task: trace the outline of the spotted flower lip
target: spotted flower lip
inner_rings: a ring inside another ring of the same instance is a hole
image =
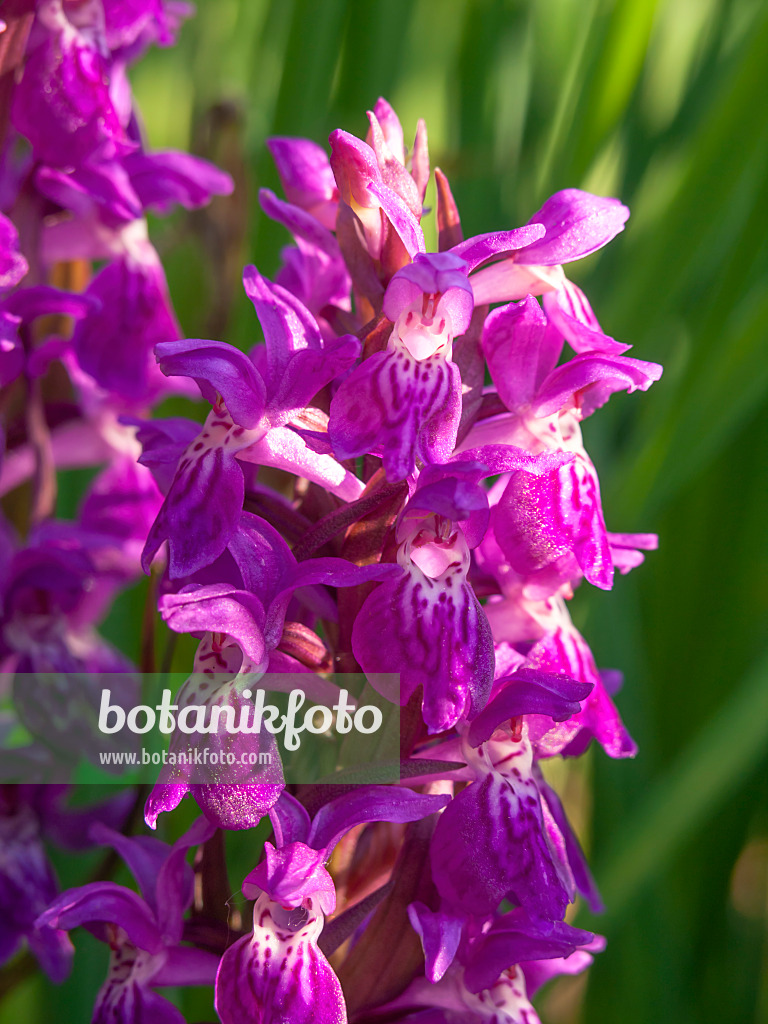
[[[461,467],[444,467],[444,476],[417,493],[401,515],[397,532],[399,577],[374,589],[362,607],[353,626],[352,643],[357,658],[366,672],[400,672],[400,693],[384,695],[405,705],[419,685],[423,690],[423,713],[430,730],[438,732],[454,725],[461,718],[480,710],[487,699],[493,675],[493,642],[487,621],[480,605],[466,579],[470,563],[469,548],[460,523],[488,510],[486,497],[476,482],[461,480]],[[383,649],[379,640],[383,621],[397,623],[390,645]]]
[[[284,792],[274,809],[278,846],[265,843],[265,858],[246,878],[242,888],[247,897],[255,899],[252,935],[244,936],[224,953],[217,976],[216,1008],[224,1024],[248,1018],[263,1021],[319,1022],[337,1024],[347,1020],[344,996],[338,979],[317,943],[326,915],[333,911],[337,902],[334,882],[325,865],[335,846],[347,832],[363,822],[386,820],[403,823],[418,820],[446,805],[448,797],[424,795],[396,787],[368,786],[340,796],[323,805],[313,819],[296,799]]]
[[[413,261],[393,276],[384,296],[384,313],[394,324],[386,350],[362,362],[343,382],[330,405],[329,441],[340,458],[352,458],[383,444],[384,465],[389,479],[401,479],[412,472],[416,457],[426,462],[446,462],[454,447],[461,406],[460,374],[451,359],[452,340],[468,328],[474,304],[464,261],[450,254],[418,254]]]

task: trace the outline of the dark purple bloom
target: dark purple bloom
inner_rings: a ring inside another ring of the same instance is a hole
[[[184,1018],[174,1006],[153,991],[153,987],[213,983],[217,962],[215,955],[181,945],[184,911],[191,905],[193,894],[193,876],[185,858],[189,848],[203,842],[213,834],[213,826],[201,818],[171,847],[151,837],[126,838],[105,828],[93,828],[92,835],[96,841],[114,846],[131,869],[139,885],[141,896],[127,888],[112,882],[95,882],[63,892],[40,917],[36,924],[68,931],[80,925],[86,926],[112,949],[108,977],[97,998],[93,1018],[94,1024],[153,1024],[160,1020],[183,1024]]]
[[[477,482],[485,467],[457,464],[438,468],[420,478],[420,486],[401,515],[396,529],[398,578],[381,584],[368,598],[356,618],[352,638],[354,652],[365,672],[399,672],[400,693],[385,694],[389,699],[405,705],[418,687],[423,687],[422,710],[430,731],[439,732],[483,708],[490,691],[494,663],[492,635],[485,615],[467,580],[471,554],[462,525],[487,514],[487,498]],[[381,644],[382,631],[387,630],[388,644]]]
[[[425,796],[397,787],[361,787],[324,805],[312,821],[296,799],[284,795],[274,811],[287,845],[265,844],[266,859],[244,880],[243,891],[248,897],[256,896],[252,935],[237,941],[223,956],[216,981],[216,1008],[224,1024],[234,1024],[246,1019],[257,1020],[262,1024],[311,1024],[345,1024],[347,1018],[343,994],[338,979],[317,944],[325,916],[335,908],[336,896],[333,880],[324,865],[342,836],[356,825],[377,820],[404,822],[419,820],[445,806],[447,797]]]
[[[453,339],[467,331],[473,308],[472,292],[466,277],[466,263],[450,254],[420,254],[392,278],[384,297],[384,312],[394,326],[385,351],[369,357],[345,379],[332,401],[328,435],[339,458],[350,458],[382,447],[385,470],[389,479],[400,480],[413,471],[415,459],[425,462],[445,462],[453,452],[461,409],[461,381],[458,369],[451,359]]]
[[[531,747],[524,729],[520,740],[506,738],[500,733],[474,751],[467,746],[463,754],[474,769],[477,779],[454,798],[439,819],[432,841],[430,853],[433,875],[439,892],[449,908],[478,916],[493,913],[503,899],[508,898],[524,908],[533,919],[559,922],[573,896],[573,885],[570,870],[557,849],[562,840],[552,822],[546,822],[539,785],[533,765]]]
[[[98,822],[120,826],[129,812],[132,795],[123,793],[100,805],[70,809],[62,806],[67,786],[4,785],[0,793],[0,843],[2,847],[2,862],[0,869],[0,963],[6,963],[25,939],[44,971],[57,983],[63,981],[70,970],[73,948],[65,931],[50,923],[36,920],[57,894],[58,887],[54,872],[45,852],[43,840],[48,839],[74,851],[93,845],[88,838],[89,827]]]
[[[316,454],[287,424],[329,380],[352,363],[360,349],[357,340],[347,335],[324,347],[315,319],[290,293],[264,280],[253,267],[245,269],[245,287],[255,306],[265,334],[266,349],[258,352],[259,367],[240,351],[224,343],[192,340],[162,344],[156,349],[161,368],[166,375],[191,377],[214,407],[199,436],[180,452],[177,470],[161,510],[147,540],[144,558],[146,572],[163,540],[168,539],[171,578],[187,577],[215,560],[223,552],[238,523],[244,494],[242,461],[288,469],[320,483],[344,497],[356,497],[363,486],[329,455]]]

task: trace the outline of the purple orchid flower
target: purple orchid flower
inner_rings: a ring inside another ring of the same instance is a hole
[[[419,226],[421,204],[415,184],[403,167],[403,177],[388,183],[382,174],[375,149],[346,132],[336,129],[329,138],[332,150],[331,164],[343,207],[351,211],[362,227],[366,251],[374,261],[385,262],[400,258],[401,264],[425,249],[423,235]],[[397,240],[398,255],[386,251],[393,243],[392,232]],[[402,191],[406,175],[410,181],[409,195],[403,196]]]
[[[543,803],[527,730],[524,723],[518,740],[500,731],[475,751],[468,743],[463,746],[463,757],[474,771],[475,781],[456,796],[440,817],[432,841],[430,852],[433,876],[439,892],[449,907],[479,916],[493,913],[503,898],[510,898],[538,921],[560,921],[574,895],[574,882],[567,860],[562,857],[565,842]]]
[[[485,921],[475,921],[472,928],[467,928],[463,937],[457,919],[445,911],[431,912],[422,903],[409,906],[409,917],[422,942],[426,963],[426,977],[417,979],[390,1007],[412,1008],[403,1020],[449,1023],[460,1020],[527,1023],[539,1020],[528,999],[545,979],[559,973],[574,973],[585,968],[592,960],[588,950],[603,949],[604,939],[561,922],[543,924],[532,920],[521,907]],[[416,1011],[417,1006],[432,1007],[428,1010]]]
[[[189,704],[232,707],[237,721],[247,701],[243,694],[265,670],[284,671],[289,665],[293,672],[304,668],[291,659],[275,658],[289,602],[297,589],[320,584],[344,587],[392,576],[397,571],[393,565],[356,566],[337,558],[318,558],[298,563],[280,534],[265,521],[248,513],[241,513],[241,521],[228,549],[229,582],[207,585],[193,583],[160,599],[160,612],[173,631],[202,634],[192,675],[174,699],[180,708]],[[279,754],[272,738],[255,732],[197,737],[204,744],[218,743],[234,754],[237,766],[245,765],[244,752],[257,754],[247,767],[229,772],[226,784],[193,781],[190,768],[163,767],[158,783],[147,801],[146,820],[153,828],[159,813],[173,809],[191,791],[204,813],[221,827],[241,829],[254,826],[274,804],[284,784]],[[335,686],[308,675],[302,684],[312,698],[332,704],[339,694]],[[267,750],[270,754],[269,769],[260,769],[256,782],[252,766]],[[174,734],[170,749],[190,748],[190,737]],[[296,684],[293,675],[282,682],[289,691]],[[222,565],[217,575],[225,578],[228,572]]]
[[[467,453],[478,461],[455,461],[443,466],[432,465],[421,472],[414,494],[398,518],[395,530],[398,576],[376,588],[366,600],[355,620],[351,641],[356,658],[366,672],[400,673],[399,693],[383,693],[391,701],[405,705],[419,686],[423,688],[422,712],[431,732],[440,732],[481,711],[489,695],[494,672],[493,640],[487,619],[467,579],[470,566],[470,549],[478,544],[486,530],[489,512],[486,493],[478,483],[484,477],[523,464],[534,473],[546,471],[552,466],[545,454],[543,463],[516,448],[499,446]],[[389,644],[381,645],[382,623],[390,623]]]
[[[467,944],[465,952],[466,966],[454,964],[434,982],[423,978],[416,979],[400,997],[389,1005],[388,1009],[406,1011],[397,1019],[418,1024],[541,1024],[530,1000],[542,983],[559,974],[574,974],[583,971],[592,961],[591,951],[599,951],[605,944],[602,938],[560,923],[544,934],[518,909],[497,919],[488,930]]]
[[[43,351],[58,342],[49,340],[37,348],[25,350],[20,333],[30,326],[38,318],[46,316],[62,316],[80,320],[94,312],[98,303],[89,297],[77,295],[44,285],[40,285],[16,290],[0,300],[0,386],[4,387],[12,383],[24,371],[30,376],[37,376],[42,374],[38,368]]]
[[[524,302],[500,308],[488,316],[483,332],[483,346],[501,398],[511,412],[479,421],[463,444],[499,442],[518,444],[532,452],[559,450],[573,452],[573,461],[537,478],[525,471],[513,473],[491,516],[497,540],[513,569],[524,576],[552,581],[552,591],[583,576],[605,590],[612,586],[614,566],[611,546],[604,522],[597,474],[582,444],[579,420],[601,405],[617,390],[647,389],[662,373],[658,365],[592,351],[556,367],[563,336],[545,317],[535,299],[529,296]]]
[[[262,278],[252,266],[244,274],[246,291],[253,302],[265,333],[266,351],[259,352],[261,370],[244,354],[225,343],[201,341],[175,342],[158,346],[157,353],[163,373],[193,378],[204,396],[214,406],[200,435],[179,451],[178,469],[147,541],[144,562],[146,572],[164,539],[169,541],[169,571],[172,578],[187,577],[221,555],[238,524],[244,493],[242,461],[285,469],[305,476],[347,499],[358,496],[363,485],[329,455],[316,454],[288,424],[326,383],[352,363],[360,349],[358,341],[347,335],[324,347],[315,319],[291,294]]]
[[[49,926],[65,932],[83,924],[111,948],[111,956],[108,977],[97,998],[92,1021],[96,1024],[151,1024],[160,1020],[183,1024],[184,1017],[173,1005],[153,991],[154,987],[213,983],[218,961],[213,954],[180,945],[183,932],[183,916],[193,898],[193,875],[185,859],[189,847],[200,845],[212,836],[215,828],[201,817],[172,847],[150,837],[127,838],[104,827],[93,827],[90,834],[98,842],[111,845],[125,860],[139,884],[141,895],[113,882],[95,882],[63,892],[37,920],[38,927]]]
[[[259,1020],[260,1024],[277,1024],[289,1020],[294,1024],[345,1024],[347,1017],[343,994],[338,979],[317,944],[326,915],[334,911],[336,900],[335,884],[325,866],[339,840],[352,828],[365,822],[384,820],[404,823],[418,820],[444,807],[448,797],[418,794],[398,787],[366,786],[328,802],[311,820],[301,803],[284,793],[273,811],[278,847],[265,843],[265,860],[246,877],[242,890],[247,897],[255,897],[253,934],[240,939],[224,953],[216,981],[216,1008],[224,1024],[247,1019]]]
[[[385,693],[386,698],[405,705],[419,686],[423,688],[422,711],[430,730],[439,733],[484,707],[493,677],[493,641],[488,623],[467,579],[471,554],[462,525],[488,516],[487,497],[477,482],[485,467],[457,464],[421,475],[419,488],[400,516],[396,530],[398,577],[377,587],[366,600],[355,621],[351,640],[356,658],[366,673],[400,672],[399,693]],[[383,623],[388,623],[389,643],[381,645]]]
[[[137,149],[121,161],[112,160],[67,171],[46,167],[39,168],[34,180],[44,195],[76,215],[72,218],[54,218],[41,237],[45,260],[71,259],[73,253],[87,259],[107,258],[111,261],[95,275],[85,294],[96,301],[97,310],[78,324],[72,344],[80,365],[100,386],[134,403],[150,401],[169,389],[168,381],[157,369],[152,350],[159,343],[178,339],[180,334],[169,298],[164,272],[149,238],[143,213],[148,207],[165,213],[177,202],[191,209],[208,201],[213,194],[227,194],[233,187],[231,179],[205,162],[180,153],[146,153]]]
[[[461,410],[461,380],[458,368],[451,360],[452,341],[467,330],[472,314],[472,292],[466,276],[466,263],[452,254],[420,254],[392,278],[384,297],[384,313],[393,324],[386,350],[370,356],[346,378],[332,400],[329,425],[329,439],[339,459],[351,458],[382,447],[385,471],[389,480],[401,480],[413,471],[416,458],[426,463],[447,461],[454,449]]]
[[[55,896],[58,888],[52,867],[48,861],[39,834],[39,824],[28,807],[22,806],[13,811],[7,808],[7,794],[3,793],[3,812],[0,816],[0,840],[3,852],[3,863],[0,872],[0,907],[2,911],[2,924],[0,928],[0,963],[5,963],[12,957],[24,939],[46,973],[56,982],[62,982],[69,972],[74,950],[65,932],[50,925],[37,923],[38,916]],[[8,791],[14,787],[3,787]]]
[[[622,230],[630,211],[616,199],[595,196],[577,189],[567,189],[553,195],[531,219],[528,225],[541,225],[545,230],[543,237],[517,250],[514,254],[483,268],[472,279],[475,302],[481,304],[523,299],[531,295],[542,295],[547,314],[577,352],[601,350],[618,356],[629,348],[604,335],[584,293],[564,276],[562,265],[575,261],[603,247]]]
[[[169,46],[173,44],[182,20],[193,13],[194,7],[183,0],[133,0],[127,3],[122,0],[102,0],[104,9],[106,41],[110,50],[119,53],[122,60],[134,60],[151,43],[156,42],[162,46]]]
[[[97,569],[76,526],[67,530],[50,530],[43,524],[31,538],[27,546],[16,550],[5,566],[1,583],[2,607],[0,614],[0,663],[5,671],[28,672],[102,672],[131,670],[130,662],[97,635],[93,627],[105,611],[103,601],[109,592],[96,587]]]
[[[130,793],[122,793],[100,805],[71,810],[61,806],[67,786],[4,785],[0,791],[0,839],[3,855],[0,870],[0,963],[5,963],[25,940],[43,969],[54,982],[61,983],[70,971],[73,948],[65,931],[49,923],[40,923],[36,920],[57,894],[58,886],[53,869],[46,856],[43,839],[47,838],[70,849],[79,850],[91,845],[87,837],[89,827],[97,822],[121,826],[133,801]]]
[[[634,756],[637,748],[625,727],[610,695],[616,688],[612,676],[598,671],[587,643],[574,626],[562,596],[551,593],[552,585],[543,586],[538,573],[531,577],[522,577],[513,570],[490,529],[475,552],[480,568],[497,579],[502,595],[487,601],[485,609],[498,650],[501,645],[525,647],[527,666],[536,670],[566,675],[592,685],[592,690],[585,700],[582,709],[567,720],[556,724],[549,718],[533,713],[528,715],[529,734],[538,757],[580,753],[594,736],[611,757]]]

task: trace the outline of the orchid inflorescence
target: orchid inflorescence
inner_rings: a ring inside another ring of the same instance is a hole
[[[67,934],[82,924],[111,947],[111,966],[93,1012],[96,1022],[184,1020],[156,988],[215,983],[215,1005],[222,1022],[535,1022],[530,998],[550,977],[584,970],[603,939],[563,920],[578,894],[597,912],[601,899],[559,798],[544,777],[549,759],[582,755],[594,739],[610,757],[631,757],[636,750],[613,701],[621,676],[599,669],[567,606],[581,578],[606,591],[657,545],[655,536],[607,532],[596,471],[582,443],[580,424],[618,391],[646,390],[662,372],[604,333],[585,296],[563,268],[608,244],[630,215],[620,201],[570,188],[552,195],[524,226],[465,238],[447,177],[435,170],[438,252],[428,252],[421,224],[430,173],[426,127],[420,121],[410,153],[394,109],[382,98],[374,105],[365,141],[339,129],[330,135],[330,155],[313,141],[283,137],[268,140],[286,198],[261,190],[261,209],[293,236],[273,282],[248,265],[242,279],[264,336],[248,354],[220,340],[182,339],[157,253],[149,239],[145,212],[197,207],[233,188],[229,176],[187,153],[148,151],[131,98],[126,69],[152,43],[171,44],[187,7],[172,0],[41,0],[7,21],[5,59],[14,73],[0,194],[0,368],[7,433],[0,489],[6,495],[31,481],[29,525],[23,540],[2,521],[2,671],[104,673],[131,667],[96,631],[117,594],[146,572],[156,577],[159,614],[171,630],[201,639],[183,701],[239,702],[246,680],[268,673],[304,673],[333,689],[332,671],[365,673],[386,700],[401,706],[401,783],[286,786],[281,774],[202,784],[161,772],[144,808],[150,828],[189,794],[203,813],[176,843],[120,832],[135,796],[128,792],[89,808],[66,809],[66,787],[5,786],[0,797],[0,952],[7,961],[24,941],[54,981],[67,975],[73,950]],[[128,864],[140,891],[102,879],[59,893],[42,839],[70,846],[110,846]],[[253,908],[252,929],[227,920],[222,830],[242,830],[245,845],[264,818],[273,828],[242,887]],[[56,470],[98,466],[75,522],[54,519]],[[204,423],[150,415],[163,399],[199,391],[209,410]]]

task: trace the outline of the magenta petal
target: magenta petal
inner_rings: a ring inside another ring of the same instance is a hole
[[[501,499],[492,511],[493,528],[500,547],[514,569],[522,575],[528,575],[554,565],[559,559],[573,557],[586,578],[601,589],[610,589],[613,581],[613,566],[602,511],[598,481],[593,467],[583,459],[576,459],[555,472],[539,477],[527,472],[513,473]]]
[[[554,978],[565,975],[576,975],[587,969],[592,963],[594,958],[587,949],[593,952],[601,952],[605,947],[605,940],[602,936],[596,935],[593,941],[584,949],[575,951],[566,958],[556,958],[548,960],[528,961],[519,964],[524,974],[528,994],[532,998],[543,985]]]
[[[180,946],[169,948],[166,961],[152,979],[152,986],[165,986],[214,985],[220,958],[215,954],[199,949]]]
[[[453,460],[465,460],[485,464],[486,470],[482,476],[513,472],[523,470],[535,476],[545,476],[574,461],[574,453],[563,450],[546,451],[534,456],[518,446],[503,444],[488,444],[460,452]]]
[[[359,341],[351,336],[344,335],[324,349],[317,321],[297,298],[283,288],[264,279],[253,266],[247,266],[243,278],[246,293],[253,303],[263,329],[266,342],[268,385],[270,396],[270,409],[280,412],[303,408],[314,395],[333,378],[351,366],[359,354]]]
[[[452,963],[457,952],[462,932],[463,922],[461,917],[441,912],[433,912],[422,903],[416,902],[408,905],[408,915],[411,925],[420,937],[425,958],[425,976],[434,984],[440,980]]]
[[[306,927],[280,938],[269,911],[261,912],[254,936],[246,936],[227,949],[222,959],[217,978],[215,1006],[223,1024],[242,1024],[246,1021],[262,1024],[346,1024],[347,1018],[341,985],[325,957],[317,947],[312,918]]]
[[[444,808],[451,798],[444,795],[425,795],[397,786],[367,785],[353,790],[323,805],[315,816],[307,842],[310,846],[325,852],[328,857],[343,835],[357,825],[374,821],[386,821],[394,823],[405,823],[419,820]]]
[[[378,445],[382,445],[385,470],[389,481],[402,479],[412,472],[417,457],[426,462],[445,462],[451,455],[455,444],[461,409],[461,382],[458,367],[438,354],[419,361],[412,358],[406,351],[388,351],[376,353],[367,359],[343,381],[330,405],[329,436],[338,459],[353,458],[371,451]]]
[[[582,417],[586,417],[605,404],[613,393],[622,390],[631,393],[638,389],[644,391],[662,376],[662,369],[660,365],[621,356],[602,354],[581,354],[553,370],[543,383],[532,405],[533,415],[543,417],[571,408],[579,410]]]
[[[577,889],[586,901],[593,914],[602,913],[605,909],[595,882],[580,844],[570,825],[559,797],[551,787],[544,783],[542,792],[556,825],[564,839],[567,858]],[[526,956],[525,959],[541,959],[540,955]]]
[[[124,258],[115,260],[100,270],[90,283],[86,295],[98,301],[99,309],[78,322],[73,337],[73,346],[79,365],[105,389],[133,401],[145,401],[155,387],[152,376],[156,371],[153,350],[158,343],[177,340],[179,331],[170,303],[164,274],[159,262],[141,263]]]
[[[151,563],[163,540],[169,540],[169,572],[172,579],[184,578],[211,563],[223,552],[239,521],[244,497],[244,482],[241,468],[233,454],[222,448],[208,448],[184,458],[180,464],[170,490],[150,532],[142,558],[143,570],[148,573]]]
[[[146,801],[144,811],[144,818],[147,825],[152,829],[156,828],[157,819],[161,813],[174,810],[189,791],[189,787],[183,783],[160,783],[155,784]]]
[[[237,830],[254,828],[276,803],[283,789],[282,783],[200,784],[191,784],[190,790],[206,818],[217,827],[230,830]],[[270,770],[275,774],[279,773],[279,767]]]
[[[395,111],[386,99],[379,97],[374,106],[373,112],[380,126],[388,147],[400,163],[405,163],[404,136],[402,125]]]
[[[381,176],[374,150],[366,143],[345,131],[338,129],[332,132],[329,138],[331,149],[330,165],[343,199],[350,206],[357,205],[370,206],[376,203],[367,192],[368,184],[373,181],[381,181]]]
[[[338,200],[338,192],[327,152],[311,140],[283,137],[272,137],[266,141],[275,162],[288,201],[315,216],[327,229],[334,230]]]
[[[164,620],[174,632],[189,633],[219,632],[234,637],[255,667],[261,665],[266,655],[262,629],[265,617],[262,603],[255,595],[243,590],[238,590],[230,584],[202,585],[192,585],[175,594],[161,596],[158,605]]]
[[[288,792],[284,790],[274,807],[274,813],[279,821],[283,843],[301,842],[307,843],[311,825],[310,816],[302,804]]]
[[[494,383],[502,400],[508,409],[515,410],[532,402],[541,384],[556,364],[562,349],[563,339],[559,331],[548,321],[535,298],[529,296],[520,303],[512,303],[492,311],[485,321],[482,334],[482,345]]]
[[[658,549],[658,537],[654,534],[617,534],[608,532],[608,539],[614,565],[623,575],[644,562],[644,551],[650,551]]]
[[[312,558],[297,565],[290,575],[290,590],[303,586],[318,584],[339,587],[355,586],[361,583],[397,578],[401,573],[397,566],[387,563],[378,563],[364,566],[360,566],[335,557]]]
[[[491,771],[482,781],[474,782],[455,797],[441,815],[434,833],[430,850],[433,877],[441,896],[450,906],[478,916],[493,913],[505,897],[523,906],[532,917],[550,921],[561,920],[570,899],[561,866],[557,864],[544,827],[539,792],[531,777],[511,780]]]
[[[109,249],[109,239],[104,237],[99,238],[93,227],[94,221],[98,221],[114,229],[122,227],[143,217],[141,203],[122,164],[112,161],[63,170],[44,165],[39,167],[35,173],[35,183],[40,192],[50,200],[75,214],[83,233],[83,243],[91,249],[95,255]],[[59,231],[65,230],[60,223],[54,230]]]
[[[79,319],[99,308],[100,303],[88,295],[76,294],[45,285],[38,285],[18,290],[6,298],[3,303],[4,311],[19,317],[27,324],[38,317],[52,315],[66,316]]]
[[[609,756],[614,758],[633,757],[637,751],[636,744],[629,734],[606,688],[602,673],[598,673],[591,651],[579,633],[572,628],[568,630],[559,629],[547,635],[529,651],[529,664],[549,672],[564,672],[593,683],[593,689],[584,702],[582,710],[566,722],[552,729],[547,721],[536,743],[537,754],[541,757],[559,754],[577,756],[585,750],[594,736]]]
[[[428,254],[417,252],[412,262],[397,271],[387,287],[383,302],[383,312],[394,324],[402,312],[411,307],[421,310],[424,296],[440,295],[436,313],[446,319],[446,330],[453,339],[468,330],[474,306],[473,293],[467,278],[467,266],[465,261],[449,252]]]
[[[127,980],[122,980],[120,976],[126,971],[126,964],[122,961],[114,969],[115,978],[110,977],[99,992],[94,1008],[93,1024],[185,1024],[185,1019],[180,1010],[167,1000],[147,987],[146,983],[152,984],[154,979],[144,978],[135,981],[129,973]],[[117,954],[113,954],[113,959],[117,960]]]
[[[167,494],[171,487],[179,461],[184,451],[200,432],[200,424],[180,417],[163,419],[143,420],[125,416],[120,418],[121,423],[136,427],[136,436],[143,450],[138,462],[150,469],[161,491]]]
[[[156,877],[156,909],[158,924],[167,941],[178,942],[182,937],[184,913],[192,903],[194,891],[194,876],[191,868],[186,860],[186,854],[190,847],[199,846],[211,838],[215,831],[215,826],[203,817],[199,817],[190,827],[172,846]]]
[[[18,334],[20,319],[0,309],[0,387],[6,387],[11,383],[22,373],[25,363],[25,351]]]
[[[237,456],[240,460],[262,466],[272,466],[309,479],[346,501],[353,501],[360,497],[364,484],[330,455],[314,451],[298,432],[289,427],[275,427],[267,432],[261,440],[240,451]]]
[[[406,704],[415,690],[422,685],[424,720],[432,731],[437,732],[452,727],[459,720],[479,711],[487,700],[493,677],[494,659],[492,635],[485,615],[471,588],[455,573],[449,581],[432,580],[415,567],[398,581],[382,583],[366,600],[355,621],[352,636],[353,652],[366,673],[400,673],[399,703]],[[386,631],[387,643],[382,645],[382,631]],[[389,700],[398,700],[394,694],[384,694]]]
[[[239,350],[224,342],[190,339],[166,342],[156,346],[155,352],[161,371],[168,376],[186,376],[194,379],[200,389],[202,395],[212,406],[216,405],[220,394],[233,421],[246,428],[253,428],[258,424],[263,414],[265,403],[265,390],[263,381],[249,358]]]
[[[108,66],[105,58],[82,31],[76,31],[63,12],[58,16],[56,28],[27,57],[22,78],[14,90],[11,116],[14,126],[32,142],[37,160],[55,166],[81,164],[94,157],[111,158],[123,155],[134,147],[125,136],[109,92]]]
[[[580,354],[591,352],[600,352],[618,356],[629,350],[631,346],[618,342],[604,334],[583,292],[572,282],[566,281],[564,286],[555,291],[549,291],[544,294],[542,300],[547,317],[566,339],[573,350]]]
[[[262,327],[266,341],[268,366],[271,383],[276,383],[293,355],[306,348],[322,350],[322,341],[317,323],[311,315],[294,296],[265,279],[253,265],[247,265],[243,273],[243,282],[246,293],[253,304]]]
[[[63,892],[38,919],[37,925],[47,924],[59,929],[70,930],[80,925],[95,922],[119,923],[135,946],[151,953],[158,953],[163,947],[162,937],[150,908],[136,893],[116,883],[104,881],[91,883]]]
[[[18,244],[18,234],[15,226],[9,218],[0,212],[0,290],[4,291],[16,285],[25,275],[28,271],[27,261],[19,251]]]
[[[271,899],[285,907],[299,907],[307,897],[311,897],[325,914],[332,913],[336,905],[336,893],[333,880],[324,864],[326,851],[313,849],[301,842],[293,842],[277,850],[269,841],[264,844],[265,859],[244,880],[243,891],[246,896],[250,895],[251,887],[255,886],[267,893]]]
[[[273,394],[269,408],[271,422],[284,422],[298,409],[304,408],[325,385],[351,368],[359,357],[361,348],[359,340],[351,335],[343,335],[327,343],[322,353],[310,350],[297,352],[286,367],[280,385]]]
[[[423,233],[416,218],[407,205],[396,192],[381,182],[373,181],[367,185],[368,190],[376,199],[402,241],[409,255],[413,259],[417,254],[425,252],[425,245]]]
[[[567,263],[581,258],[605,245],[620,232],[629,216],[629,209],[616,199],[600,197],[575,189],[566,189],[551,196],[529,222],[531,226],[543,225],[546,231],[544,237],[525,248],[517,257],[522,264],[552,265]]]
[[[477,746],[489,739],[498,725],[511,718],[531,714],[545,715],[556,721],[562,721],[581,711],[581,702],[587,698],[593,687],[591,683],[580,682],[566,675],[545,673],[538,670],[524,667],[507,678],[497,681],[497,686],[503,687],[472,722],[468,737],[471,746]]]
[[[168,855],[169,849],[167,844],[152,836],[137,836],[127,837],[97,822],[90,828],[90,837],[95,843],[112,846],[130,869],[139,886],[142,895],[149,905],[154,906],[155,888],[159,871]]]
[[[419,514],[428,511],[461,524],[469,547],[475,546],[482,540],[487,528],[489,517],[488,499],[485,490],[475,482],[486,468],[454,462],[443,466],[425,467],[419,478],[419,485],[402,514],[401,524],[405,525],[411,520],[415,525],[424,517]],[[439,473],[441,477],[429,482],[430,477]],[[467,470],[467,475],[462,479],[461,469]]]
[[[74,951],[74,947],[66,932],[50,927],[36,928],[26,936],[30,951],[37,960],[40,966],[54,984],[61,984],[68,976],[71,969]]]
[[[228,195],[233,191],[234,185],[232,178],[209,162],[184,152],[170,150],[150,153],[138,152],[130,154],[124,159],[123,164],[139,197],[144,208],[149,208],[166,215],[177,203],[188,209],[196,208],[208,202],[213,195]]]
[[[301,291],[314,298],[315,303],[344,305],[348,300],[352,284],[335,236],[314,217],[297,206],[281,201],[269,189],[260,189],[259,200],[266,215],[281,224],[291,232],[296,240],[298,248],[284,250],[283,257],[287,264],[292,262],[295,269],[304,266],[317,280],[304,282]],[[320,306],[311,306],[305,301],[305,305],[316,311]],[[291,292],[301,299],[302,295],[290,288]]]
[[[493,922],[490,929],[474,942],[465,968],[464,980],[469,990],[477,993],[492,986],[498,977],[509,965],[529,961],[567,957],[581,947],[589,946],[595,938],[593,933],[572,927],[564,922],[549,923],[545,926],[532,920],[524,911],[518,909],[504,915]]]
[[[518,251],[544,237],[545,231],[544,226],[534,223],[530,223],[522,227],[504,232],[495,232],[472,237],[453,247],[449,252],[460,257],[467,263],[469,272],[473,270],[486,260]]]

